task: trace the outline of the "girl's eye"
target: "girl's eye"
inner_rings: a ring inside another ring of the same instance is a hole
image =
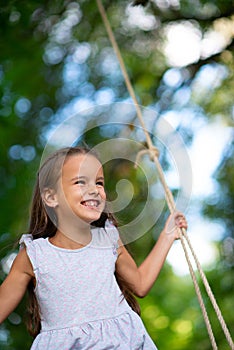
[[[76,180],[74,184],[85,185],[85,181],[83,180],[77,180],[77,182]]]
[[[95,185],[99,186],[104,187],[104,183],[101,181],[99,181],[95,183],[97,184]]]

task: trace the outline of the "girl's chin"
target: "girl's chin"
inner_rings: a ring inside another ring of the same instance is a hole
[[[101,212],[97,211],[92,211],[90,210],[89,214],[87,213],[88,214],[83,216],[83,220],[87,222],[87,223],[91,223],[100,219],[101,215]]]
[[[71,211],[70,215],[69,213],[67,218],[69,221],[69,217],[71,214],[71,219],[80,221],[80,220],[85,223],[89,223],[89,224],[100,219],[102,213],[104,209],[105,208],[91,208],[87,206],[82,205],[80,206],[73,209],[75,210],[71,210]]]

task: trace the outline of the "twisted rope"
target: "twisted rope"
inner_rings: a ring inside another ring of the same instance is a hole
[[[170,212],[172,213],[176,211],[175,202],[172,193],[167,185],[162,167],[158,159],[159,155],[159,151],[153,144],[149,134],[146,129],[141,110],[127,72],[124,62],[114,35],[101,0],[96,0],[98,8],[113,48],[118,59],[125,82],[130,95],[134,103],[136,110],[137,116],[144,132],[148,149],[139,151],[136,158],[136,165],[144,154],[149,154],[150,159],[155,163],[159,176],[159,178],[164,189],[166,199]],[[234,350],[234,345],[229,331],[223,318],[215,298],[200,264],[189,239],[185,229],[179,229],[179,236],[185,255],[195,290],[207,329],[213,350],[218,350],[209,319],[202,297],[200,290],[189,256],[185,242],[185,238],[190,249],[200,275],[213,306],[230,348]]]

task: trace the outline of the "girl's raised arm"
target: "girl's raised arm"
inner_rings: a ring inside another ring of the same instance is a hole
[[[159,237],[155,245],[152,250],[140,266],[138,267],[133,259],[127,251],[125,247],[122,244],[119,249],[119,255],[116,264],[116,269],[125,281],[129,283],[133,293],[139,297],[144,297],[149,291],[153,285],[157,278],[164,263],[168,253],[175,239],[179,238],[177,228],[183,228],[187,229],[187,223],[185,218],[182,213],[177,212],[169,216],[164,228]]]
[[[26,252],[24,247],[18,254],[15,259],[13,263],[10,271],[8,275],[0,287],[0,325],[18,305],[25,293],[29,282],[34,276],[33,269],[29,259]]]

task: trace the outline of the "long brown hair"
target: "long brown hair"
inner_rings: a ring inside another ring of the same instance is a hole
[[[57,230],[57,219],[54,211],[43,202],[41,192],[46,188],[55,189],[57,181],[60,179],[63,164],[67,157],[79,154],[83,155],[90,154],[99,160],[99,159],[96,153],[89,149],[84,147],[71,147],[60,149],[49,156],[39,169],[32,200],[29,227],[29,232],[34,239],[50,237],[54,236]],[[39,306],[34,291],[34,285],[32,280],[28,286],[28,293],[29,299],[27,311],[28,311],[28,316],[27,327],[30,334],[34,337],[40,332],[41,326],[41,322]],[[140,308],[138,303],[131,291],[130,287],[116,271],[115,273],[116,279],[119,285],[123,295],[133,310],[139,314],[140,314]],[[110,220],[117,227],[117,222],[113,214],[106,207],[98,220],[92,223],[93,226],[100,227],[105,227],[106,220]]]

